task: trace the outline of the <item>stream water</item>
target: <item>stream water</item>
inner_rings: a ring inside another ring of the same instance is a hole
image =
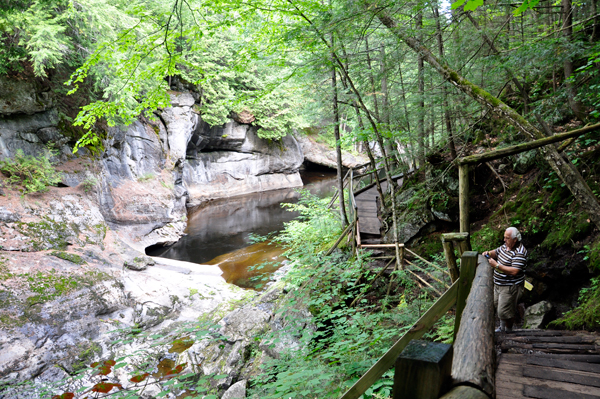
[[[282,265],[281,248],[268,242],[252,244],[251,234],[263,235],[282,230],[284,224],[297,216],[296,212],[291,212],[281,207],[281,203],[294,203],[301,197],[296,189],[283,189],[211,201],[188,211],[187,235],[167,249],[149,251],[150,255],[197,263],[218,265],[222,269],[225,280],[244,288],[260,289],[263,283],[256,278],[272,273]],[[335,173],[330,170],[306,170],[302,175],[304,187],[316,195],[323,197],[332,194],[335,182]]]

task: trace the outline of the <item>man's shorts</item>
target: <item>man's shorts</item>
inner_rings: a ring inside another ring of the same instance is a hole
[[[500,319],[511,319],[515,317],[517,304],[523,293],[524,283],[507,286],[494,285],[494,307],[496,310]]]

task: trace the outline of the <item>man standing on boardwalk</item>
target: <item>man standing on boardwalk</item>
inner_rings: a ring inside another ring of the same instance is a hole
[[[494,306],[500,319],[500,327],[495,332],[512,332],[513,325],[518,301],[522,295],[523,291],[527,258],[527,251],[521,242],[521,233],[514,227],[508,227],[504,234],[504,240],[505,244],[494,250],[482,252],[494,269]]]

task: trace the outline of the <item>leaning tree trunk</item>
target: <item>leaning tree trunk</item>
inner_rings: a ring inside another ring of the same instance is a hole
[[[377,18],[399,39],[420,55],[449,82],[457,88],[497,114],[501,118],[515,127],[531,139],[537,139],[545,137],[543,133],[510,107],[478,86],[470,82],[448,66],[445,62],[441,61],[426,47],[413,37],[408,36],[384,10],[377,9]],[[551,167],[557,174],[572,193],[574,197],[596,226],[600,229],[600,205],[597,199],[581,175],[572,163],[563,159],[554,146],[550,145],[541,148],[542,154]],[[369,4],[366,4],[369,11],[377,8],[369,8]]]
[[[348,224],[348,219],[346,214],[343,188],[344,184],[343,179],[343,173],[342,156],[340,138],[340,124],[339,115],[338,98],[337,85],[336,70],[334,66],[332,69],[332,90],[333,98],[332,98],[334,122],[334,135],[336,143],[337,176],[337,180],[339,193],[340,218],[344,227]],[[351,189],[352,185],[351,183],[349,188]]]

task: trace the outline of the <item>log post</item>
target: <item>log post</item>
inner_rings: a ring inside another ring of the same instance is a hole
[[[471,251],[471,249],[470,238],[468,234],[467,237],[463,240],[458,242],[462,253],[469,251]]]
[[[469,200],[468,196],[469,192],[469,179],[468,181],[469,166],[466,164],[462,164],[458,166],[459,172],[459,204],[460,232],[470,232],[469,217]]]
[[[452,346],[447,344],[416,340],[412,340],[403,351],[396,361],[395,366],[393,393],[393,399],[437,399],[449,388],[452,360]]]
[[[461,265],[459,285],[456,308],[454,331],[454,338],[456,341],[461,321],[461,317],[467,301],[477,266],[477,252],[472,251],[464,252],[461,258]]]
[[[454,351],[452,367],[452,377],[453,385],[458,386],[442,398],[446,399],[457,398],[470,398],[477,399],[486,397],[490,398],[494,397],[495,390],[494,357],[494,330],[493,292],[492,269],[481,255],[478,262],[483,265],[478,268],[466,306],[462,314],[462,321],[454,345]],[[465,256],[472,256],[473,252],[467,252]],[[462,394],[457,393],[458,388],[462,389]]]
[[[400,270],[404,270],[405,268],[404,264],[405,256],[405,248],[403,244],[400,248],[400,266],[399,264]]]
[[[454,388],[449,392],[445,395],[439,399],[491,399],[488,395],[474,387],[461,385]]]
[[[448,269],[450,273],[451,281],[453,284],[459,277],[459,273],[456,262],[453,246],[451,241],[449,242],[445,241],[442,237],[442,243],[445,257]]]
[[[450,274],[452,282],[453,284],[459,276],[459,271],[456,262],[456,258],[454,253],[454,249],[457,248],[459,249],[459,254],[461,257],[465,250],[461,243],[466,239],[468,239],[469,233],[446,233],[441,235],[441,239],[444,250],[444,253]],[[459,245],[455,246],[454,241],[459,242]],[[470,250],[470,246],[468,250]]]

